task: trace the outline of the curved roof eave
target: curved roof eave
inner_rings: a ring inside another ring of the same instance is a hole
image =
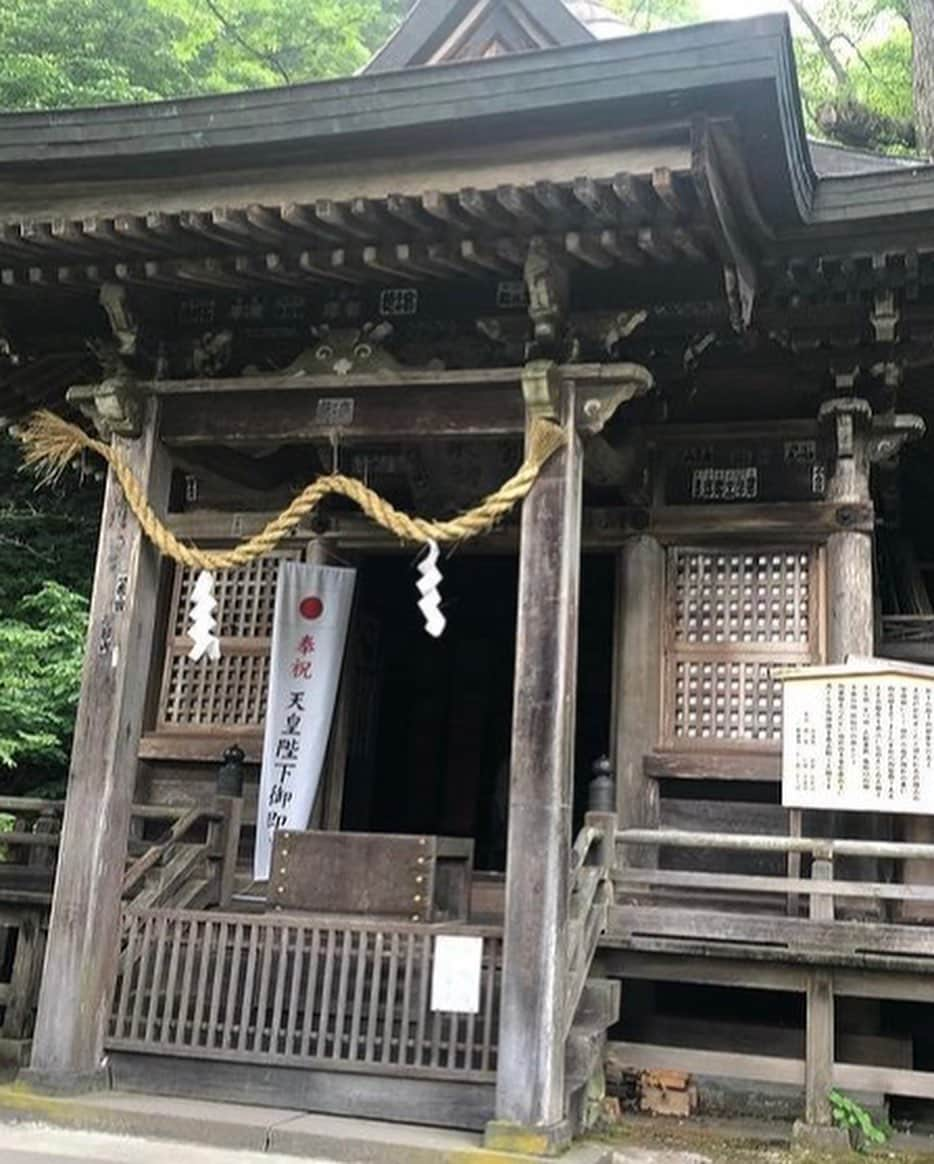
[[[330,161],[414,152],[418,149],[568,130],[683,124],[698,116],[731,117],[738,123],[743,149],[766,220],[776,227],[800,223],[809,216],[815,181],[803,127],[788,19],[782,15],[702,25],[426,69],[368,74],[283,88],[143,104],[60,111],[0,114],[0,180],[46,176],[56,183],[76,174],[101,180],[282,164],[320,159]]]

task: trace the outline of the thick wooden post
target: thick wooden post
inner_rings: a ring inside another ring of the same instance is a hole
[[[621,828],[656,827],[659,822],[658,781],[645,777],[643,758],[658,745],[661,697],[662,621],[664,616],[665,554],[661,545],[649,535],[629,539],[622,548],[618,562],[614,700],[618,814]],[[655,863],[657,852],[642,846],[627,849],[626,859],[635,864]]]
[[[872,534],[864,529],[833,532],[827,542],[828,639],[828,663],[843,662],[847,655],[871,656],[874,651],[874,606]],[[821,410],[821,421],[833,424],[836,457],[834,467],[828,482],[827,499],[842,507],[871,505],[869,476],[870,468],[868,441],[871,412],[866,401],[853,398],[839,398],[825,403]]]
[[[158,554],[144,537],[112,473],[107,481],[86,651],[50,926],[30,1069],[23,1077],[35,1086],[55,1090],[79,1091],[103,1084],[102,1051],[119,948],[121,895],[143,710],[152,649],[158,575]],[[134,439],[115,438],[157,512],[166,508],[170,481],[169,461],[158,441],[158,403],[147,403],[141,437]]]
[[[560,415],[570,435],[569,443],[550,459],[524,503],[521,528],[518,624],[510,784],[503,978],[497,1078],[496,1121],[487,1128],[489,1146],[533,1153],[554,1153],[566,1147],[570,1136],[566,1115],[564,1040],[570,845],[571,841],[580,554],[582,454],[574,426],[574,387],[564,387]]]
[[[829,1095],[832,1088],[835,1051],[834,1030],[835,1003],[833,970],[823,967],[810,970],[808,974],[806,996],[805,1120],[810,1125],[831,1126],[833,1121]],[[810,918],[820,921],[833,921],[835,900],[830,895],[813,894],[810,903]],[[828,856],[815,855],[811,875],[814,881],[830,881],[833,877],[833,865]]]

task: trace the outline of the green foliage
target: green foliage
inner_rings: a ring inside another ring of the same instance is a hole
[[[913,114],[912,69],[912,37],[899,0],[809,0],[805,6],[828,40],[830,49],[847,78],[842,83],[832,65],[813,37],[799,23],[796,39],[796,54],[805,110],[812,129],[828,132],[820,113],[829,106],[843,103],[863,107],[874,119],[874,145],[906,148],[910,143]]]
[[[138,101],[271,86],[353,73],[405,17],[412,0],[29,0],[0,0],[0,109],[33,109]],[[822,35],[820,39],[798,19],[796,43],[805,109],[812,131],[852,144],[903,150],[912,146],[912,65],[909,0],[800,0]],[[707,13],[702,0],[603,0],[637,32],[700,21]]]
[[[170,0],[0,0],[0,109],[32,109],[138,101],[281,84],[353,72],[388,35],[408,9],[405,0]]]
[[[27,774],[40,775],[47,782],[65,776],[79,688],[88,606],[86,598],[55,582],[46,582],[37,592],[22,599],[13,615],[0,619],[0,723],[0,766]]]
[[[890,1136],[890,1130],[876,1124],[871,1115],[862,1105],[843,1093],[833,1089],[829,1094],[832,1116],[835,1126],[845,1128],[848,1132],[854,1145],[858,1151],[865,1151],[874,1146],[884,1144]]]
[[[702,9],[699,0],[603,0],[606,6],[615,12],[633,28],[638,31],[651,31],[656,29],[696,22],[702,19]]]
[[[36,592],[47,579],[54,579],[62,585],[83,595],[90,593],[102,495],[101,478],[82,477],[78,471],[68,472],[55,486],[38,488],[34,475],[21,471],[22,459],[19,445],[6,433],[0,433],[0,618],[13,614],[19,602],[28,594]]]
[[[9,770],[2,782],[9,792],[59,795],[63,789],[78,691],[87,608],[92,579],[102,493],[102,481],[69,471],[57,485],[38,489],[33,475],[22,472],[20,447],[6,432],[0,435],[0,693],[0,768]]]

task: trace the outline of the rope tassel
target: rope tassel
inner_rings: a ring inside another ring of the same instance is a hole
[[[563,428],[548,420],[537,417],[530,431],[527,456],[516,473],[475,507],[449,520],[435,521],[403,513],[357,479],[336,472],[313,481],[259,533],[230,550],[208,550],[181,542],[153,511],[144,490],[119,450],[86,434],[83,430],[44,409],[33,414],[17,434],[23,445],[25,463],[36,470],[44,484],[57,479],[72,460],[85,450],[92,451],[108,462],[144,532],[162,554],[184,566],[209,572],[242,566],[274,551],[329,494],[341,494],[356,503],[366,516],[404,541],[424,545],[460,542],[486,533],[526,497],[546,462],[567,442]]]

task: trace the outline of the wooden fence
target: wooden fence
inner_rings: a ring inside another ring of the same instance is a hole
[[[491,1081],[495,1078],[502,947],[500,930],[486,927],[447,927],[319,916],[226,914],[127,907],[125,911],[121,965],[114,994],[108,1049],[231,1062],[316,1067],[444,1079]],[[435,939],[437,933],[459,933],[483,939],[480,1009],[478,1014],[436,1013],[429,1006]]]

